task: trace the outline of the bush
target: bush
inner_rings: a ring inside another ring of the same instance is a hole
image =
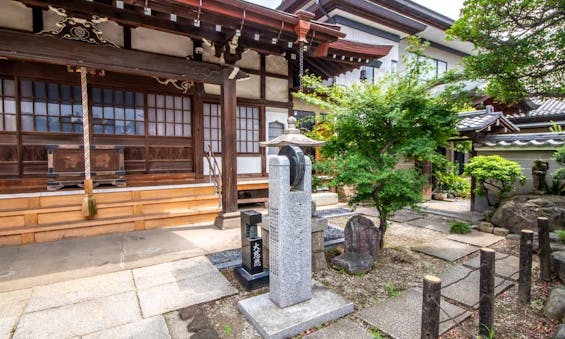
[[[468,178],[461,177],[455,173],[457,170],[454,164],[441,155],[432,159],[432,187],[434,192],[446,192],[452,194],[457,197],[464,198],[470,198],[471,188],[470,183]]]
[[[565,244],[565,230],[559,230],[556,232],[561,243]]]
[[[563,167],[558,169],[553,173],[552,184],[548,188],[548,193],[558,195],[563,195],[563,189],[565,188],[565,184],[561,182],[565,180],[565,168]],[[565,145],[557,149],[553,155],[553,159],[562,166],[565,166]]]
[[[498,207],[506,194],[512,190],[514,184],[518,182],[523,185],[526,179],[522,172],[521,166],[516,162],[505,159],[497,155],[491,156],[477,156],[471,159],[469,163],[465,165],[465,174],[474,177],[477,183],[477,187],[474,192],[481,196],[485,196],[489,206]],[[489,190],[496,194],[496,201],[491,201],[489,195]]]
[[[450,229],[450,233],[457,234],[466,234],[471,232],[471,226],[468,222],[462,221],[456,221],[451,224]]]

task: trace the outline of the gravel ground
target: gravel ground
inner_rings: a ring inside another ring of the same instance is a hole
[[[442,233],[399,223],[390,222],[385,238],[385,247],[378,257],[371,271],[364,274],[350,275],[342,270],[333,267],[313,275],[315,279],[353,302],[355,306],[355,312],[347,318],[358,323],[369,331],[374,330],[355,316],[357,310],[372,306],[394,296],[398,292],[416,286],[421,286],[422,277],[428,274],[440,275],[453,266],[470,258],[466,257],[451,263],[409,250],[411,246],[440,239],[448,235]],[[497,297],[495,309],[495,338],[547,338],[552,336],[558,323],[543,317],[542,310],[545,301],[549,294],[551,284],[539,283],[534,279],[531,305],[525,306],[518,304],[516,299],[517,287],[512,288]],[[256,295],[268,292],[267,287],[247,293],[239,283],[232,269],[222,269],[222,273],[240,292],[236,295],[202,305],[208,319],[221,338],[261,338],[253,327],[247,322],[236,306],[238,301]],[[455,328],[443,335],[445,339],[469,338],[468,333],[477,334],[478,312],[473,312],[472,316],[462,324],[464,329]],[[517,255],[519,242],[514,240],[505,240],[494,246],[497,251]],[[350,216],[329,217],[329,223],[339,229],[344,227]],[[326,251],[328,261],[343,251],[343,245]],[[377,224],[377,218],[371,218]]]

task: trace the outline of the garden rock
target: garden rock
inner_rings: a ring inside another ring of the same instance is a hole
[[[559,286],[552,290],[544,308],[544,315],[552,319],[561,320],[565,314],[565,287]]]
[[[556,251],[558,252],[553,252],[551,255],[551,259],[553,266],[553,270],[558,276],[561,281],[561,282],[565,282],[565,251]]]
[[[477,229],[482,232],[491,233],[493,233],[494,227],[494,226],[492,223],[488,222],[482,222],[478,225]]]
[[[537,217],[548,217],[550,230],[554,230],[561,229],[565,224],[565,197],[552,195],[517,195],[503,202],[493,215],[491,221],[496,226],[506,228],[512,233],[519,234],[522,229],[537,230]]]
[[[495,227],[493,231],[493,234],[501,236],[505,236],[509,234],[509,230],[505,228],[499,227]]]
[[[555,334],[554,339],[565,339],[565,324],[560,324]]]
[[[382,235],[381,230],[375,226],[371,220],[361,215],[355,215],[347,223],[344,231],[345,243],[345,252],[341,255],[332,259],[332,263],[342,267],[350,273],[366,272],[370,269],[380,249],[380,242]]]

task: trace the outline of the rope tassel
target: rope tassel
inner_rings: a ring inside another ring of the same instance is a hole
[[[84,189],[85,192],[82,203],[82,209],[83,215],[87,218],[91,218],[95,216],[97,212],[96,203],[93,193],[93,183],[91,177],[90,146],[90,139],[88,105],[87,78],[87,71],[85,67],[80,67],[81,81],[82,107],[83,136],[85,172]]]

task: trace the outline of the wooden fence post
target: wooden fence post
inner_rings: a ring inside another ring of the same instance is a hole
[[[538,225],[539,243],[540,273],[540,276],[543,281],[550,281],[551,279],[550,251],[550,247],[549,228],[548,218],[544,217],[538,217],[537,222]]]
[[[518,297],[520,302],[524,304],[529,304],[531,299],[531,281],[532,259],[532,253],[533,231],[529,230],[522,230],[521,233],[520,247],[519,268],[519,280]]]
[[[423,285],[422,317],[421,320],[421,339],[437,339],[439,336],[439,321],[440,311],[441,289],[441,279],[431,275],[424,276]]]
[[[488,336],[494,324],[494,311],[495,289],[495,250],[488,248],[482,248],[480,252],[480,270],[479,319],[479,336]]]

